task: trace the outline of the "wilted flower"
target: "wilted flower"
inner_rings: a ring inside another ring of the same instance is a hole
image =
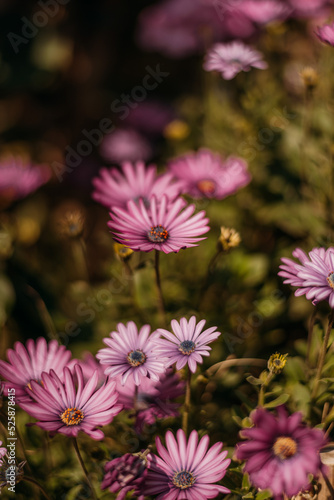
[[[24,473],[23,469],[27,461],[23,461],[19,463],[15,462],[14,464],[11,456],[10,461],[7,454],[2,455],[2,460],[0,464],[0,495],[2,488],[6,487],[6,486],[15,492],[15,485],[19,483],[23,477]],[[3,452],[4,448],[0,448],[0,456]]]
[[[118,394],[115,389],[116,381],[108,380],[97,390],[98,372],[94,372],[90,380],[85,383],[81,367],[77,364],[74,368],[75,377],[68,367],[64,367],[64,384],[52,369],[50,374],[42,373],[42,386],[33,380],[28,392],[33,402],[25,402],[20,404],[21,408],[38,420],[35,424],[48,432],[65,434],[70,437],[76,437],[81,430],[94,439],[99,440],[103,439],[104,435],[98,427],[109,424],[122,409],[122,405],[117,404]],[[77,388],[74,384],[77,380]]]
[[[319,82],[319,76],[317,72],[314,68],[310,67],[305,67],[300,73],[300,75],[307,90],[313,91],[317,86]]]
[[[282,355],[278,353],[276,353],[271,355],[268,361],[268,368],[271,373],[277,374],[281,373],[285,366],[287,360],[288,354]]]
[[[171,366],[172,364],[176,363],[176,370],[182,369],[187,363],[192,373],[195,373],[198,364],[203,362],[202,356],[208,356],[211,349],[208,344],[218,338],[221,333],[216,331],[217,327],[212,327],[202,331],[207,320],[202,320],[196,325],[196,317],[192,316],[188,323],[186,318],[181,318],[180,323],[174,319],[171,322],[173,333],[163,329],[158,329],[157,333],[166,339],[156,339],[155,342],[158,352],[165,358],[167,358],[167,365]]]
[[[226,459],[227,451],[221,452],[223,443],[218,442],[209,449],[209,436],[205,435],[198,443],[198,431],[192,431],[187,442],[184,431],[180,429],[177,432],[177,442],[170,430],[166,434],[166,443],[167,449],[163,446],[159,437],[156,438],[157,453],[161,456],[153,455],[149,457],[151,461],[145,483],[145,495],[158,495],[159,500],[193,500],[215,498],[221,493],[231,493],[226,487],[215,484],[223,478],[230,463],[230,459]]]
[[[142,200],[139,200],[139,207],[132,201],[128,201],[127,210],[115,207],[110,215],[112,220],[108,224],[112,231],[114,239],[134,250],[139,250],[147,252],[154,250],[162,251],[165,253],[177,252],[182,249],[197,246],[198,242],[206,238],[199,238],[199,236],[206,233],[210,228],[206,225],[209,221],[205,216],[205,212],[202,211],[193,216],[192,215],[195,210],[195,205],[190,205],[180,212],[187,204],[182,198],[178,198],[174,201],[169,203],[167,198],[164,194],[159,205],[159,202],[154,195],[150,201],[148,209]]]
[[[58,225],[59,233],[63,236],[70,238],[77,238],[81,236],[84,230],[85,220],[85,215],[83,210],[79,208],[74,208],[76,209],[71,209],[67,210],[59,217],[58,221]]]
[[[133,254],[133,250],[126,246],[127,245],[120,244],[115,242],[114,245],[114,249],[115,253],[119,260],[123,261],[129,259],[129,257]]]
[[[150,325],[145,325],[138,331],[136,324],[131,321],[125,325],[120,322],[117,326],[118,330],[110,333],[110,338],[104,338],[103,341],[108,347],[99,350],[96,356],[104,367],[105,374],[111,377],[116,377],[121,374],[121,383],[124,385],[130,375],[134,382],[138,386],[141,382],[142,378],[148,377],[155,381],[159,381],[159,375],[165,371],[165,362],[159,357],[153,340],[155,336],[154,334],[150,335]]]
[[[247,46],[243,43],[239,41],[235,41],[230,43],[219,43],[210,48],[208,52],[203,66],[206,71],[217,71],[221,73],[222,77],[226,80],[232,80],[239,72],[243,71],[248,72],[253,67],[260,69],[266,69],[269,65],[261,58],[263,57],[261,53]]]
[[[109,491],[113,493],[118,493],[116,500],[124,500],[128,493],[132,492],[133,498],[137,498],[140,500],[144,500],[144,496],[142,492],[146,476],[147,476],[147,468],[148,464],[147,453],[132,454],[128,453],[120,457],[108,462],[105,467],[105,475],[101,485],[102,490],[109,488]]]
[[[192,152],[174,159],[170,161],[168,167],[175,177],[180,181],[182,192],[187,194],[195,198],[207,198],[222,199],[234,193],[240,188],[248,184],[251,178],[247,170],[247,164],[243,159],[235,157],[230,157],[224,161],[220,155],[216,154],[209,150],[202,149],[197,152]]]
[[[321,430],[309,428],[301,422],[302,414],[298,413],[288,416],[286,409],[282,406],[277,408],[277,417],[262,408],[257,409],[250,415],[255,427],[241,430],[241,437],[248,438],[248,441],[237,445],[236,454],[237,459],[247,461],[244,470],[249,473],[250,479],[253,485],[258,488],[271,490],[276,498],[281,498],[284,493],[289,497],[308,487],[310,481],[308,477],[310,473],[315,476],[319,473],[321,465],[319,451],[326,442],[324,434]]]
[[[238,247],[241,241],[241,238],[239,234],[235,229],[231,228],[227,228],[223,226],[221,226],[221,234],[218,240],[218,249],[223,251],[226,252],[232,248]]]

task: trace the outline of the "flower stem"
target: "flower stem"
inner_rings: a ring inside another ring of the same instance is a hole
[[[309,321],[308,332],[307,346],[306,363],[309,367],[309,365],[310,359],[309,361],[311,349],[313,336],[313,332],[315,324],[317,312],[317,306],[315,306]]]
[[[311,395],[311,400],[314,400],[317,393],[318,388],[325,360],[330,335],[334,320],[334,310],[331,310],[328,321],[328,326],[326,331],[319,358],[317,371],[312,392]]]
[[[92,493],[92,497],[94,500],[98,500],[98,498],[95,492],[91,481],[89,475],[82,458],[78,445],[76,438],[74,437],[72,441],[73,441],[73,445],[79,462],[86,478]]]
[[[268,373],[266,379],[261,386],[259,393],[258,404],[260,407],[264,406],[265,400],[265,390],[267,386],[268,386],[274,375],[272,374],[274,373]]]
[[[155,250],[155,271],[156,281],[158,292],[158,300],[159,314],[163,323],[165,323],[165,309],[164,302],[161,285],[160,270],[160,252],[157,250]]]
[[[182,420],[182,428],[186,436],[187,436],[188,432],[188,425],[189,415],[191,403],[191,378],[192,374],[188,366],[188,371],[186,385],[186,389],[184,406]]]
[[[24,475],[23,480],[24,481],[28,482],[34,485],[39,488],[39,489],[47,500],[51,500],[51,499],[47,493],[41,485],[34,479],[30,477]]]

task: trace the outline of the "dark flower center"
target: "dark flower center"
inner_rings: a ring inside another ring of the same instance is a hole
[[[290,458],[296,454],[297,450],[297,444],[295,440],[290,437],[281,436],[283,437],[278,437],[274,443],[273,448],[272,448],[275,455],[279,457],[282,460],[286,460],[284,459]]]
[[[207,195],[211,195],[215,192],[216,188],[216,185],[214,181],[213,180],[205,179],[203,180],[202,180],[197,183],[197,187],[202,194]]]
[[[334,289],[334,274],[332,271],[328,274],[327,281],[330,287]]]
[[[178,348],[179,351],[183,354],[188,356],[195,351],[196,345],[194,342],[189,340],[184,340],[186,341],[181,342]]]
[[[161,225],[156,225],[158,226],[152,226],[150,231],[148,231],[147,235],[149,240],[154,243],[162,243],[167,240],[169,235],[167,229]]]
[[[146,357],[145,353],[141,350],[137,349],[139,350],[134,350],[128,353],[127,358],[127,360],[131,366],[136,367],[141,365],[145,363],[146,359]]]
[[[177,487],[183,490],[188,488],[192,486],[195,482],[196,478],[191,472],[184,470],[174,474],[173,479],[173,484]]]
[[[71,408],[67,408],[60,416],[61,420],[68,426],[74,425],[78,425],[84,418],[84,413],[80,410],[75,407]]]

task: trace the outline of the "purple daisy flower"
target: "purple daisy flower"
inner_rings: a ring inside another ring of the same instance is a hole
[[[271,490],[276,498],[281,499],[284,492],[289,498],[309,485],[309,474],[316,476],[319,472],[321,465],[319,450],[326,442],[324,434],[321,430],[309,428],[301,422],[302,416],[299,412],[289,416],[285,408],[282,406],[277,408],[277,417],[262,408],[256,409],[251,415],[254,427],[241,430],[241,436],[248,438],[248,442],[237,444],[236,457],[240,460],[246,460],[245,471],[249,474],[251,482],[258,488]]]
[[[99,350],[96,356],[102,365],[106,365],[105,370],[105,374],[111,377],[116,377],[121,375],[121,382],[123,386],[131,374],[134,383],[138,386],[143,378],[147,377],[155,381],[159,381],[159,375],[165,371],[165,361],[158,357],[153,339],[156,335],[150,335],[150,325],[145,325],[138,331],[136,324],[130,320],[126,326],[120,322],[117,326],[118,330],[110,333],[110,338],[104,338],[103,341],[108,347]]]
[[[323,27],[318,27],[317,31],[315,33],[320,40],[321,41],[329,45],[334,46],[334,23],[330,24],[328,24],[321,26]]]
[[[224,80],[232,80],[239,72],[243,71],[248,72],[253,67],[260,69],[266,69],[268,66],[266,62],[262,60],[262,55],[260,52],[249,47],[240,41],[234,41],[230,43],[218,43],[212,46],[207,53],[205,61],[203,66],[206,71],[217,71],[221,73]]]
[[[221,452],[223,443],[219,442],[215,444],[209,449],[209,436],[203,436],[199,443],[197,430],[192,431],[187,442],[184,431],[180,429],[177,432],[177,442],[170,430],[166,434],[166,441],[167,449],[162,445],[158,436],[156,440],[156,447],[160,456],[152,455],[147,477],[145,483],[145,495],[158,495],[156,500],[193,500],[215,498],[220,493],[231,493],[226,487],[214,484],[223,478],[230,463],[230,459],[226,459],[227,451]]]
[[[50,179],[51,173],[49,168],[45,165],[32,165],[24,163],[20,158],[12,158],[12,159],[0,162],[0,197],[11,201],[25,197],[36,190]]]
[[[149,462],[145,455],[141,453],[137,454],[132,454],[128,453],[120,457],[108,462],[105,467],[105,475],[101,485],[102,490],[109,488],[109,491],[113,493],[118,493],[116,500],[124,500],[128,493],[132,491],[133,498],[137,498],[140,500],[144,500],[144,496],[142,493],[143,487],[147,474],[147,466]]]
[[[50,374],[42,373],[43,386],[34,381],[31,382],[31,389],[28,389],[30,397],[35,401],[20,403],[21,408],[39,421],[35,424],[48,432],[65,434],[70,437],[76,437],[81,430],[94,439],[99,440],[103,439],[104,433],[96,427],[109,424],[122,409],[122,405],[117,404],[118,394],[115,390],[116,382],[111,380],[106,381],[104,385],[97,389],[98,377],[98,372],[94,372],[90,380],[85,384],[82,369],[76,364],[74,377],[69,368],[64,367],[64,384],[52,369]],[[75,384],[75,376],[77,383],[77,389]]]
[[[115,207],[110,215],[112,220],[108,224],[112,231],[114,239],[120,243],[124,244],[133,250],[139,250],[147,252],[154,250],[162,251],[167,254],[173,252],[177,253],[181,249],[197,246],[198,242],[206,238],[197,237],[206,233],[210,228],[206,225],[209,221],[205,216],[205,212],[202,211],[192,216],[195,210],[195,205],[189,205],[182,213],[178,213],[186,206],[186,203],[181,197],[170,203],[164,194],[159,205],[155,196],[152,196],[148,209],[146,208],[143,200],[139,200],[139,207],[133,201],[129,201],[126,210]]]
[[[147,378],[142,378],[140,386],[136,389],[136,385],[129,379],[124,387],[117,379],[117,390],[119,393],[119,402],[123,404],[125,409],[135,409],[136,413],[136,419],[135,428],[136,432],[141,433],[145,424],[150,425],[154,425],[159,418],[159,420],[179,416],[179,409],[181,405],[172,401],[181,396],[184,396],[185,390],[185,382],[181,380],[178,373],[173,373],[172,369],[167,369],[157,382]]]
[[[180,187],[177,183],[172,182],[173,176],[169,173],[158,176],[156,166],[152,165],[145,167],[144,162],[137,162],[134,164],[127,162],[122,165],[122,172],[115,168],[110,169],[104,168],[100,170],[100,176],[93,179],[95,190],[92,195],[95,200],[108,208],[115,207],[126,208],[128,200],[134,200],[136,203],[141,198],[147,206],[153,193],[159,199],[163,194],[167,195],[169,199],[174,199],[180,192]]]
[[[298,248],[293,251],[293,256],[300,260],[300,264],[290,259],[282,258],[283,265],[279,266],[281,271],[277,274],[287,279],[283,283],[298,287],[294,294],[297,296],[305,295],[307,299],[311,300],[314,305],[318,302],[324,300],[328,300],[331,308],[334,308],[334,247],[326,250],[323,248],[315,248],[310,251],[308,256],[302,250]]]
[[[53,369],[58,376],[62,376],[63,368],[69,363],[71,356],[71,352],[64,346],[59,346],[56,340],[52,340],[48,343],[42,337],[35,340],[29,339],[26,343],[26,347],[20,342],[16,342],[13,349],[7,349],[7,357],[10,363],[0,360],[0,376],[4,378],[7,382],[3,384],[5,392],[10,388],[14,388],[17,401],[25,400],[29,399],[28,390],[32,380],[40,383],[42,378],[42,372],[48,372]]]
[[[196,326],[196,319],[193,315],[187,323],[186,318],[181,318],[180,323],[174,319],[171,322],[173,334],[166,330],[158,328],[157,333],[168,340],[160,339],[155,340],[158,352],[167,359],[166,363],[169,366],[176,362],[176,370],[182,369],[187,363],[192,373],[196,373],[197,363],[203,363],[202,356],[209,356],[209,351],[212,349],[207,345],[219,337],[221,333],[216,331],[217,327],[213,327],[201,332],[207,320],[201,320]]]
[[[250,183],[251,177],[247,170],[247,164],[243,159],[235,157],[230,157],[224,162],[220,155],[216,154],[209,150],[203,149],[195,153],[189,153],[171,161],[168,166],[176,178],[180,181],[182,192],[187,194],[195,198],[207,198],[222,199],[234,193],[240,188]]]

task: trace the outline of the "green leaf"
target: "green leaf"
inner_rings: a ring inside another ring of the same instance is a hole
[[[250,384],[255,385],[261,385],[263,382],[258,378],[253,377],[255,376],[248,376],[246,379]]]
[[[257,500],[265,500],[272,497],[272,492],[271,494],[270,490],[264,490],[262,491],[257,493],[257,494],[255,498]]]
[[[286,403],[288,400],[290,396],[289,394],[283,394],[274,400],[264,405],[265,408],[274,408],[281,405]]]
[[[244,473],[242,481],[242,489],[244,489],[249,490],[250,486],[249,476],[248,473]]]
[[[253,499],[254,497],[253,493],[251,492],[247,493],[247,494],[242,496],[242,499]]]

